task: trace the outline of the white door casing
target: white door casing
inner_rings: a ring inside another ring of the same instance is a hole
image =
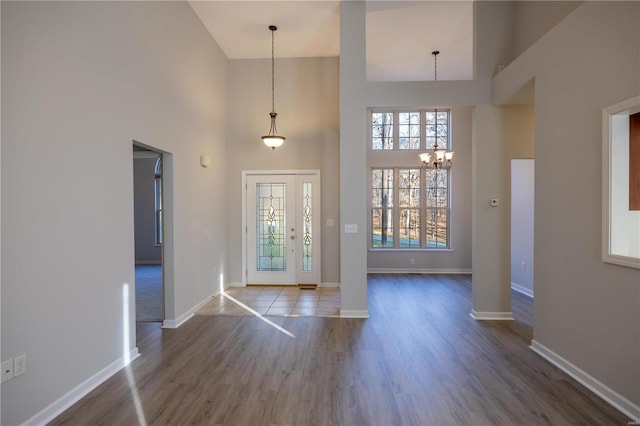
[[[243,284],[291,285],[320,283],[320,171],[243,171],[243,254]]]

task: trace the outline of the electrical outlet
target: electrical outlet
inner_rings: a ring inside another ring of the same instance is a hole
[[[21,354],[23,355],[20,355],[14,359],[14,377],[16,377],[25,373],[26,371],[26,354]]]
[[[1,379],[2,383],[3,383],[13,378],[13,359],[10,359],[5,361],[1,363],[2,371]]]
[[[413,265],[415,264],[415,258],[411,258],[410,260],[410,264]]]

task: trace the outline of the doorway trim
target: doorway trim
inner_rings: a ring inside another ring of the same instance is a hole
[[[174,266],[174,243],[173,220],[174,215],[173,202],[173,155],[168,152],[133,139],[132,144],[160,155],[162,163],[162,206],[163,216],[162,221],[163,233],[163,241],[161,254],[162,270],[163,312],[162,328],[176,328],[175,311]]]
[[[247,250],[247,201],[246,196],[247,192],[247,176],[254,175],[293,175],[297,176],[312,175],[317,176],[321,186],[321,173],[319,169],[312,169],[308,170],[242,170],[241,188],[242,198],[242,225],[241,229],[242,235],[241,239],[242,243],[241,248],[242,252],[241,273],[241,287],[247,287],[247,276],[246,272],[248,267]],[[318,271],[318,285],[320,285],[321,277],[321,266]],[[321,211],[321,196],[317,201],[318,211]],[[321,238],[322,222],[320,217],[318,221],[320,229],[320,236]],[[321,265],[320,251],[319,249],[317,255],[319,260],[318,264]]]

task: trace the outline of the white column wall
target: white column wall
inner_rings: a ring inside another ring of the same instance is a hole
[[[472,194],[473,222],[472,253],[473,275],[472,279],[473,289],[473,298],[472,317],[479,319],[512,319],[510,286],[510,200],[507,183],[508,165],[502,130],[504,113],[502,109],[486,105],[477,105],[474,110],[473,121],[472,164],[474,176]],[[499,205],[491,206],[491,199],[499,199]]]

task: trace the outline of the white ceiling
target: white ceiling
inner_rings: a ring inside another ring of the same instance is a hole
[[[438,80],[468,80],[473,78],[473,1],[368,1],[366,7],[367,79],[371,81],[412,81],[433,80],[434,66],[432,51],[439,50],[438,63]],[[278,26],[275,36],[275,58],[325,57],[339,56],[340,13],[340,1],[245,1],[241,0],[223,1],[191,1],[189,3],[229,59],[269,58],[271,54],[271,36],[268,26],[272,24]]]

